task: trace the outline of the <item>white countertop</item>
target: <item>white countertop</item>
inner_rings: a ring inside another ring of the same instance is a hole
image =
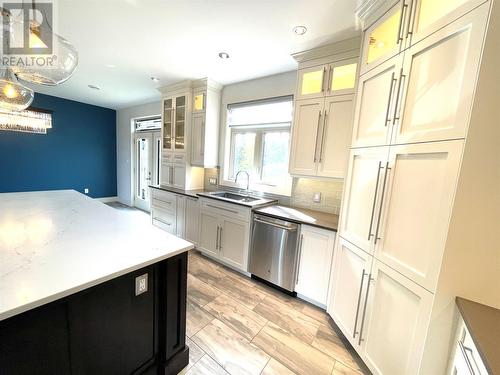
[[[72,190],[0,194],[0,321],[12,316],[64,297],[186,251],[194,247],[191,243],[167,233],[153,226],[149,222],[115,209]]]

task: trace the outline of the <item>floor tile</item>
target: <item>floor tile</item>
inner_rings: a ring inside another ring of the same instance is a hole
[[[291,296],[280,291],[261,282],[258,282],[256,285],[257,288],[267,296],[274,299],[279,302],[286,305],[291,308],[299,310],[303,308],[306,303],[296,297]]]
[[[337,361],[335,364],[332,374],[333,375],[361,375],[363,374],[357,371],[356,371],[345,365],[340,362]]]
[[[278,302],[272,298],[267,297],[253,309],[253,311],[291,333],[306,343],[310,344],[316,336],[317,331],[321,323],[299,311]]]
[[[265,294],[254,287],[248,287],[244,282],[237,278],[233,277],[224,277],[216,282],[214,286],[225,293],[238,301],[246,307],[252,310],[260,301],[264,299]]]
[[[294,375],[295,373],[289,369],[284,365],[272,357],[261,374],[262,375]]]
[[[308,375],[312,374],[319,375],[330,375],[333,370],[335,360],[322,352],[305,343],[301,340],[285,330],[270,322],[269,321],[266,325],[253,340],[252,343],[263,349],[267,353],[297,373]]]
[[[329,322],[328,315],[325,310],[307,303],[302,307],[302,312],[312,318],[323,324],[328,326],[330,324]]]
[[[215,264],[215,262],[203,258],[205,257],[201,257],[198,260],[193,262],[190,268],[189,273],[196,277],[200,280],[208,284],[213,285],[219,280],[225,277],[225,274],[220,270],[219,266]]]
[[[189,348],[189,364],[178,374],[183,375],[201,359],[205,354],[201,348],[191,340],[187,336],[186,339],[186,344]]]
[[[186,332],[187,336],[191,338],[195,334],[209,323],[215,318],[201,307],[189,299],[187,299],[186,308]]]
[[[249,342],[242,336],[238,334],[219,320],[215,319],[195,335],[192,338],[204,351],[232,375],[247,374],[259,374],[267,364],[269,357],[265,352]]]
[[[217,362],[207,355],[204,355],[197,363],[186,372],[186,375],[226,375],[228,374]]]
[[[204,307],[205,309],[228,326],[243,336],[250,341],[262,328],[266,323],[268,321],[253,311],[245,307],[240,303],[233,299],[225,295],[221,295]]]
[[[203,306],[214,300],[216,297],[222,294],[222,292],[197,278],[191,274],[188,274],[187,283],[188,298],[195,302],[200,306]]]
[[[320,350],[331,357],[354,369],[359,370],[359,368],[350,351],[345,347],[340,339],[330,327],[322,326],[318,330],[315,338],[312,343],[312,346]]]

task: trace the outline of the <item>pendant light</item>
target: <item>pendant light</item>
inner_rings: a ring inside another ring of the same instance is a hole
[[[21,84],[18,80],[13,72],[9,67],[0,71],[0,108],[19,111],[26,109],[32,103],[34,96],[33,90]]]

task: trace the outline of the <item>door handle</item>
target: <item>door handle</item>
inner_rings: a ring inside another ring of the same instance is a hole
[[[221,251],[223,247],[222,244],[222,237],[223,227],[220,227],[219,232],[219,251]]]
[[[318,114],[318,118],[316,134],[315,142],[314,157],[314,163],[316,163],[317,159],[317,147],[319,131],[320,126],[321,114],[321,110],[319,110]]]
[[[368,298],[370,287],[371,282],[374,281],[374,277],[373,279],[371,273],[368,278],[368,282],[364,305],[363,310],[363,314],[362,316],[360,329],[359,334],[358,345],[361,345],[361,342],[365,340],[362,337],[364,326],[366,311],[367,306]]]
[[[333,69],[331,65],[329,66],[329,70],[327,82],[328,85],[327,90],[329,92],[331,92],[331,89],[333,77],[332,75]]]
[[[288,231],[295,231],[298,229],[295,227],[289,227],[275,223],[270,222],[256,218],[254,218],[254,222],[256,222],[271,226],[282,229]]]
[[[217,227],[216,242],[216,250],[219,250],[219,231],[220,227],[218,225]]]
[[[303,238],[303,234],[301,234],[299,238],[298,250],[296,266],[296,273],[295,284],[296,286],[299,282],[299,278],[300,264],[302,248]]]
[[[385,121],[385,125],[383,126],[387,126],[387,123],[391,121],[389,118],[390,109],[390,105],[392,100],[392,96],[394,89],[394,83],[398,80],[394,77],[396,73],[392,72],[391,79],[390,89],[387,106],[386,111]]]
[[[403,93],[402,86],[403,83],[406,79],[406,75],[403,74],[403,68],[401,68],[400,73],[398,88],[396,96],[396,100],[394,108],[393,119],[392,121],[393,125],[397,122],[395,121],[400,119],[400,107],[398,111],[398,108],[402,102],[402,98]]]
[[[362,271],[362,276],[361,280],[360,285],[357,302],[356,312],[354,325],[353,334],[353,340],[359,332],[356,331],[357,324],[359,316],[359,307],[361,299],[362,292],[364,279],[365,275],[367,275],[367,274],[364,268]]]
[[[370,223],[368,235],[368,241],[370,240],[373,235],[371,232],[372,231],[373,223],[373,218],[376,204],[376,200],[377,196],[379,183],[380,173],[383,168],[384,170],[384,168],[381,161],[379,161],[377,176],[376,182],[375,193],[374,193],[372,209]]]
[[[323,67],[323,72],[322,81],[321,92],[324,92],[325,90],[324,86],[326,74],[326,67]]]
[[[325,134],[325,130],[327,123],[327,118],[328,114],[326,110],[324,110],[323,123],[323,127],[321,135],[321,140],[320,145],[321,143],[320,150],[319,160],[320,164],[322,162],[323,154],[323,150]]]
[[[397,43],[398,45],[404,39],[402,35],[402,31],[404,31],[402,26],[403,24],[403,20],[405,17],[406,13],[406,9],[408,5],[404,2],[406,1],[404,0],[402,2],[401,14],[399,22],[398,30],[398,34]]]
[[[378,216],[377,223],[377,227],[376,231],[374,244],[376,244],[378,240],[382,239],[378,236],[379,233],[381,217],[383,202],[384,202],[384,198],[386,186],[387,178],[392,168],[389,168],[389,162],[387,162],[386,165],[386,170],[385,172],[383,185],[382,189],[380,206]]]
[[[415,19],[416,15],[416,10],[417,6],[415,5],[416,1],[417,0],[411,0],[410,4],[409,13],[408,25],[406,37],[407,39],[409,34],[410,35],[413,36]]]

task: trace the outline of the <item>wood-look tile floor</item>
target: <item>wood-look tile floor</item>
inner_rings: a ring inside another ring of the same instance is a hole
[[[180,373],[185,375],[204,374],[256,374],[271,375],[282,374],[333,375],[362,373],[352,355],[329,325],[327,316],[324,311],[298,299],[287,295],[227,268],[194,251],[190,251],[188,265],[187,344],[190,349],[190,364]]]

